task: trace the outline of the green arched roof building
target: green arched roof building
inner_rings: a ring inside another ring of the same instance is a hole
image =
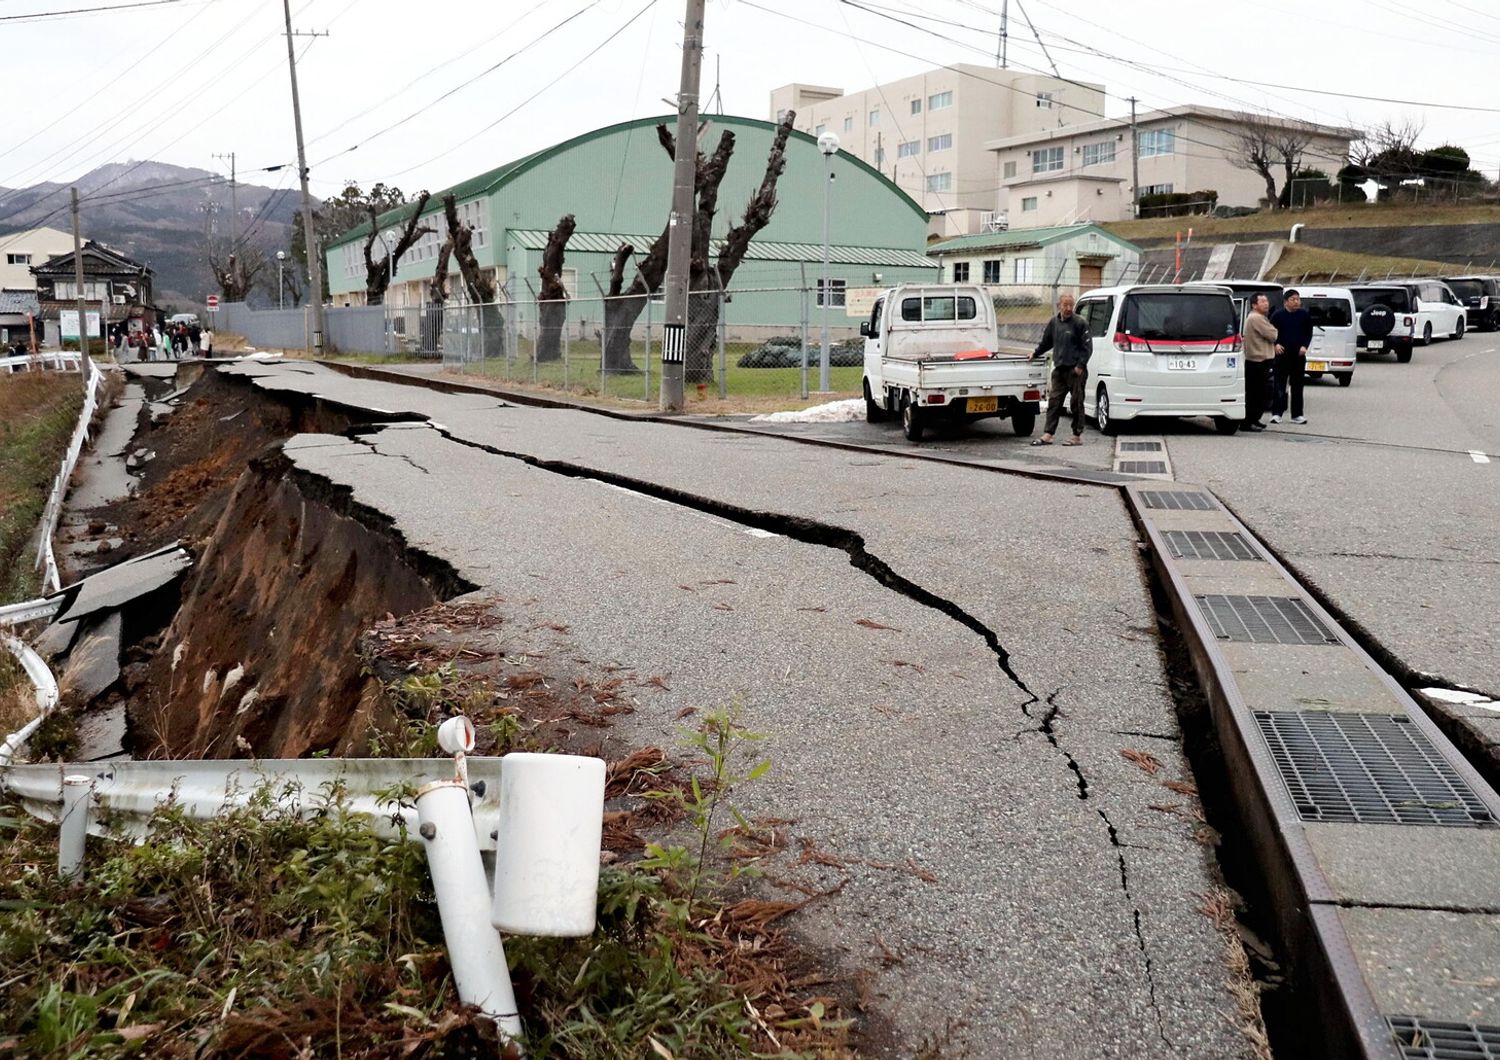
[[[530,301],[546,236],[563,214],[573,213],[577,226],[566,253],[567,284],[576,300],[594,300],[608,283],[609,259],[621,241],[630,241],[641,255],[660,232],[669,212],[673,166],[658,140],[655,126],[676,117],[652,117],[596,129],[434,193],[427,208],[432,226],[442,232],[441,197],[450,192],[456,196],[461,217],[475,226],[475,250],[481,267],[492,270],[512,301]],[[769,225],[757,236],[730,289],[742,293],[728,307],[729,320],[743,324],[791,324],[798,319],[800,296],[792,289],[821,276],[826,164],[813,137],[793,130],[786,147],[786,167],[777,185],[778,204]],[[927,214],[891,181],[859,159],[840,152],[835,158],[830,234],[831,278],[852,288],[936,277],[938,267],[926,254]],[[738,219],[761,180],[776,127],[771,122],[741,117],[706,115],[700,143],[711,150],[726,127],[736,135],[735,149],[721,188],[713,235],[718,239]],[[326,259],[333,304],[360,303],[364,298],[363,245],[370,229],[367,223],[341,234],[327,246]],[[400,260],[386,302],[395,305],[423,304],[443,235],[425,237]],[[397,208],[379,217],[379,229],[388,233],[409,216],[409,208]]]

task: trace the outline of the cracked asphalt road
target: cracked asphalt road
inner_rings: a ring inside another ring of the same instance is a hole
[[[817,886],[849,881],[793,921],[801,941],[867,980],[873,1001],[906,1036],[888,1055],[910,1055],[925,1038],[976,1056],[1251,1056],[1239,1028],[1223,935],[1199,909],[1213,884],[1206,853],[1162,781],[1187,777],[1131,523],[1113,491],[813,449],[780,441],[602,419],[582,413],[499,406],[492,400],[256,364],[228,370],[269,388],[305,391],[355,407],[428,416],[434,425],[393,425],[350,439],[301,435],[286,448],[300,470],[351,488],[355,500],[388,514],[411,546],[443,558],[490,594],[529,601],[541,620],[567,625],[570,656],[673,677],[619,725],[639,742],[671,742],[679,709],[743,700],[747,725],[768,733],[773,773],[744,793],[747,811],[796,819],[791,829],[842,864],[778,867]],[[1161,766],[1151,775],[1120,754],[1146,750]]]

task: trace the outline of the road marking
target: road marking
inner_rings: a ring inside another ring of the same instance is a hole
[[[1474,450],[1470,450],[1469,454],[1474,462],[1478,464],[1486,464],[1491,462],[1489,456],[1482,451]]]

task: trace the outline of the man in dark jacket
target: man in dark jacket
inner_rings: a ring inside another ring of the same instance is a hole
[[[1283,307],[1271,315],[1270,322],[1277,330],[1274,367],[1271,423],[1279,423],[1288,409],[1287,392],[1290,387],[1290,404],[1291,422],[1298,425],[1307,423],[1303,405],[1303,391],[1307,352],[1313,338],[1313,325],[1310,313],[1301,307],[1300,293],[1289,288],[1284,294]]]
[[[1048,405],[1043,436],[1032,442],[1032,446],[1051,445],[1060,420],[1064,398],[1070,397],[1073,435],[1064,445],[1081,446],[1084,426],[1084,396],[1087,377],[1087,366],[1092,350],[1092,336],[1086,321],[1074,314],[1075,297],[1065,293],[1058,301],[1058,312],[1047,324],[1042,337],[1030,359],[1034,360],[1051,350],[1053,354],[1053,367],[1050,378]]]

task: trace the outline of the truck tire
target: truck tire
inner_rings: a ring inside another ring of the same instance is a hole
[[[1397,347],[1393,347],[1397,363],[1408,363],[1412,360],[1413,352],[1413,347],[1410,343]]]
[[[1012,413],[1010,417],[1015,435],[1019,437],[1028,437],[1033,433],[1036,421],[1036,413],[1029,411],[1018,411]]]
[[[863,381],[863,388],[867,422],[872,423],[880,423],[886,419],[886,410],[879,405],[872,397],[868,379]]]
[[[1120,424],[1112,417],[1107,390],[1105,385],[1101,383],[1098,388],[1096,399],[1096,422],[1101,433],[1107,436],[1113,437],[1118,435],[1120,430]]]
[[[1347,387],[1351,385],[1353,380],[1353,372],[1341,372],[1339,373],[1334,373],[1339,383],[1340,387]]]
[[[921,440],[924,427],[920,413],[916,405],[907,397],[902,403],[901,408],[902,427],[904,435],[908,441],[916,442]]]

